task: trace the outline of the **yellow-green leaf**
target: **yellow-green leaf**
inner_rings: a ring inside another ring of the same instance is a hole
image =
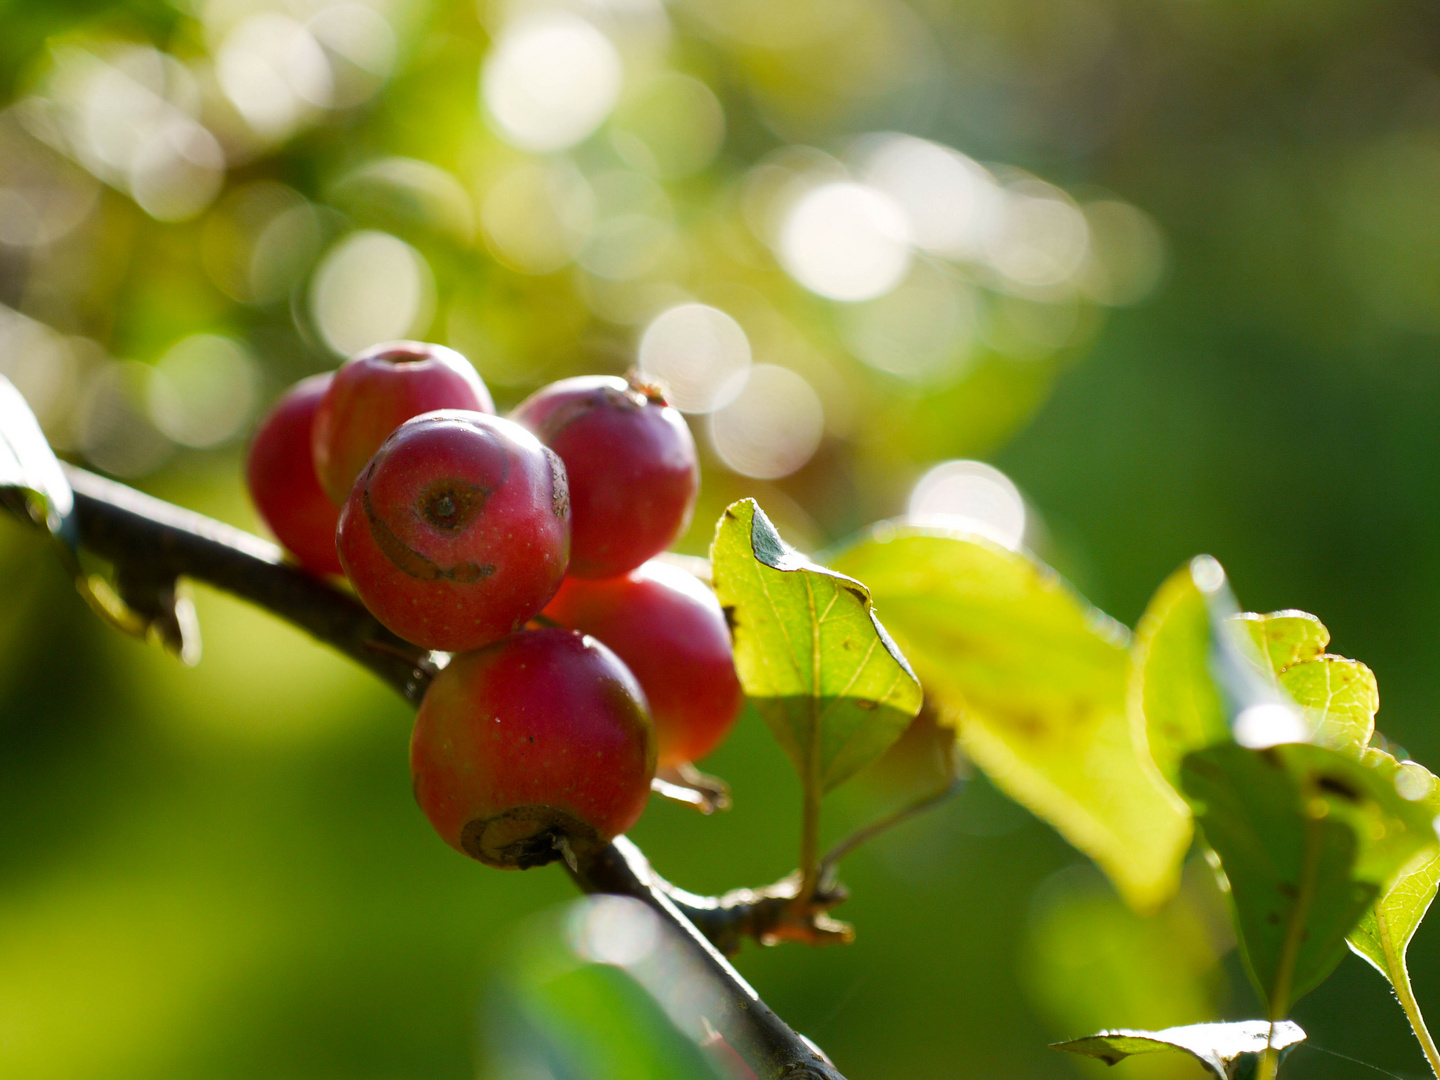
[[[1323,652],[1331,637],[1326,627],[1314,616],[1300,611],[1285,611],[1262,615],[1247,613],[1238,617],[1270,663],[1276,681],[1302,708],[1314,742],[1359,755],[1367,748],[1374,731],[1374,719],[1379,707],[1378,687],[1372,671],[1360,662]]]
[[[1240,621],[1275,671],[1279,672],[1296,663],[1311,659],[1323,653],[1330,639],[1329,630],[1313,615],[1299,610],[1286,610],[1267,614],[1245,613],[1239,616]]]
[[[885,525],[869,537],[837,554],[831,562],[840,571],[866,581],[879,611],[916,668],[927,691],[957,718],[962,747],[1002,790],[1048,822],[1103,869],[1132,907],[1151,909],[1175,890],[1180,861],[1190,841],[1190,825],[1135,744],[1125,710],[1129,665],[1127,632],[1076,595],[1053,571],[1030,558],[973,537]]]
[[[1232,739],[1220,695],[1209,669],[1213,627],[1206,591],[1197,582],[1193,563],[1174,573],[1155,594],[1137,628],[1129,696],[1131,722],[1140,743],[1147,747],[1152,760],[1170,784],[1178,786],[1181,759],[1191,751]]]
[[[1440,1073],[1440,1053],[1426,1027],[1410,984],[1406,956],[1409,943],[1440,887],[1440,851],[1405,867],[1347,937],[1351,949],[1370,963],[1390,982],[1434,1070]],[[1433,819],[1440,817],[1440,783],[1431,772],[1413,761],[1401,762],[1380,750],[1370,749],[1364,755],[1365,762],[1392,780],[1402,797],[1420,804]]]
[[[823,792],[831,789],[880,756],[902,734],[921,707],[921,688],[905,659],[875,615],[868,590],[859,581],[811,563],[786,546],[754,500],[742,500],[724,511],[712,548],[713,585],[734,631],[736,666],[744,688],[807,784],[813,780]]]

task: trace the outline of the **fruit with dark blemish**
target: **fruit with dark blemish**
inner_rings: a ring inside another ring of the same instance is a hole
[[[583,860],[635,823],[646,805],[655,768],[654,734],[644,696],[634,677],[614,653],[589,636],[549,627],[524,631],[477,651],[458,654],[431,684],[419,710],[411,744],[411,768],[415,795],[423,812],[447,844],[491,866],[523,870],[562,859]]]
[[[352,489],[340,514],[336,541],[341,562],[357,594],[381,623],[403,638],[425,648],[454,652],[479,648],[516,631],[543,608],[560,585],[569,558],[570,520],[565,471],[558,457],[521,426],[501,418],[465,411],[438,411],[407,420],[385,441]]]
[[[338,369],[317,410],[312,437],[313,463],[322,488],[336,505],[344,503],[356,478],[383,441],[404,421],[426,412],[449,409],[494,413],[494,406],[487,388],[471,364],[458,352],[436,344],[402,341],[377,345],[356,355]]]
[[[250,495],[259,514],[281,545],[306,569],[317,574],[341,574],[335,540],[338,509],[320,488],[312,460],[312,426],[317,407],[332,378],[328,373],[304,379],[289,389],[274,405],[256,431],[247,456],[246,477]]]
[[[699,469],[695,443],[684,420],[655,387],[604,375],[565,379],[542,388],[519,405],[512,415],[561,456],[569,475],[574,518],[570,574],[586,578],[604,578],[624,574],[668,548],[687,527],[699,488]]]
[[[658,762],[661,769],[699,760],[720,745],[742,711],[745,699],[734,665],[731,637],[722,608],[708,587],[680,567],[653,560],[626,575],[600,581],[568,577],[542,614],[565,627],[592,635],[610,647],[633,672],[646,693],[656,728]]]

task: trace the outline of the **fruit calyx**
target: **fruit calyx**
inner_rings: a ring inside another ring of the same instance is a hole
[[[489,818],[474,818],[461,829],[461,844],[466,853],[488,865],[503,869],[529,869],[564,859],[575,870],[580,858],[588,857],[603,846],[596,830],[565,811],[546,805],[527,805],[512,808]]]

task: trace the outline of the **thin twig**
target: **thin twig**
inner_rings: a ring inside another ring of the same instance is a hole
[[[945,801],[959,791],[963,784],[962,779],[954,778],[944,788],[896,810],[857,830],[831,848],[819,861],[819,880],[822,885],[833,880],[838,871],[839,862],[858,847],[911,818]]]
[[[122,571],[141,568],[152,582],[183,576],[221,588],[291,622],[360,663],[412,704],[417,704],[445,659],[408,643],[383,628],[353,595],[286,562],[280,549],[245,532],[179,508],[75,467],[65,469],[76,496],[75,511],[82,546]],[[782,883],[768,890],[742,891],[718,899],[685,893],[657,876],[638,847],[622,836],[571,871],[582,890],[627,895],[643,901],[678,930],[733,1003],[738,1030],[732,1040],[753,1048],[756,1063],[764,1066],[767,1080],[844,1080],[832,1066],[761,1001],[715,946],[734,947],[742,934],[762,935],[756,928],[783,930],[782,921],[765,914],[777,903],[791,904]],[[815,898],[821,912],[844,897],[838,892]]]

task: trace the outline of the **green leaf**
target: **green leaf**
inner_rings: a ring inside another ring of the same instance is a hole
[[[899,738],[921,707],[921,689],[908,663],[874,614],[868,589],[858,581],[811,563],[786,546],[754,500],[742,500],[724,511],[712,548],[714,587],[733,629],[737,670],[745,689],[802,777],[827,792],[884,753]]]
[[[1129,694],[1131,723],[1162,775],[1177,787],[1181,761],[1191,751],[1232,740],[1222,698],[1210,671],[1213,630],[1209,597],[1224,580],[1216,578],[1214,562],[1188,565],[1175,573],[1157,591],[1138,624]]]
[[[28,404],[18,390],[0,374],[0,498],[26,513],[37,524],[46,527],[72,559],[77,545],[73,493],[63,471]]]
[[[1099,1059],[1112,1065],[1130,1056],[1176,1051],[1188,1053],[1206,1066],[1217,1080],[1238,1080],[1244,1070],[1252,1069],[1267,1046],[1279,1051],[1282,1059],[1289,1050],[1306,1038],[1305,1032],[1293,1021],[1282,1021],[1273,1025],[1265,1020],[1187,1025],[1157,1031],[1113,1030],[1075,1040],[1052,1044],[1054,1048]]]
[[[1280,684],[1301,706],[1312,729],[1312,738],[1316,743],[1358,755],[1367,747],[1374,732],[1374,718],[1379,706],[1378,688],[1373,674],[1364,663],[1332,655],[1324,655],[1289,666],[1279,674]]]
[[[1321,655],[1330,639],[1329,630],[1313,615],[1295,609],[1266,614],[1244,613],[1239,616],[1241,623],[1277,673],[1292,665]]]
[[[837,554],[832,563],[842,572],[865,580],[886,622],[915,665],[928,694],[957,719],[962,747],[1002,790],[1048,822],[1107,873],[1128,904],[1150,910],[1174,892],[1191,825],[1135,743],[1125,710],[1129,664],[1127,631],[1084,602],[1048,568],[1026,556],[969,536],[884,525],[868,538]]]
[[[1351,949],[1370,963],[1390,982],[1434,1070],[1440,1075],[1440,1053],[1426,1028],[1410,983],[1406,958],[1408,945],[1440,887],[1440,852],[1407,866],[1359,922],[1347,939]],[[1440,816],[1440,784],[1435,776],[1414,761],[1401,762],[1380,750],[1367,750],[1364,760],[1393,781],[1402,796],[1420,804],[1428,815]]]
[[[1287,744],[1256,750],[1232,744],[1192,752],[1182,762],[1181,781],[1206,841],[1218,855],[1232,893],[1243,954],[1272,1018],[1283,1018],[1295,1001],[1326,978],[1344,954],[1346,936],[1401,870],[1416,857],[1437,847],[1432,815],[1422,805],[1401,798],[1391,777],[1340,752],[1311,744]]]
[[[1367,748],[1374,731],[1374,719],[1380,703],[1374,674],[1362,663],[1323,652],[1331,636],[1320,620],[1304,612],[1286,611],[1264,615],[1248,613],[1239,618],[1270,662],[1277,683],[1301,706],[1312,732],[1312,741],[1359,756]]]

